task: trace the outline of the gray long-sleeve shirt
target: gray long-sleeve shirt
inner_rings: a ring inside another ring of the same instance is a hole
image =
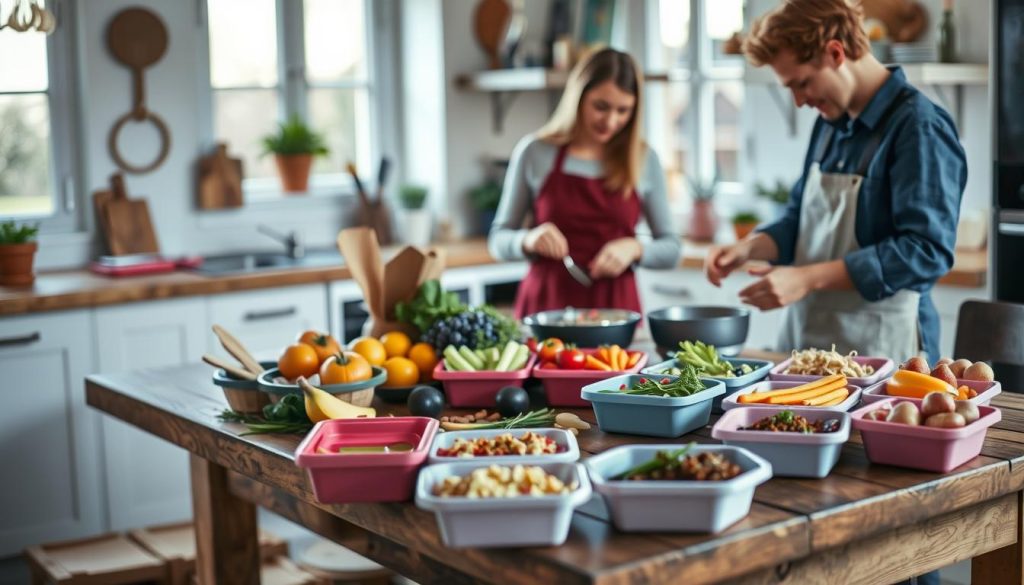
[[[532,134],[523,138],[513,151],[506,176],[501,199],[488,239],[488,247],[491,255],[500,260],[520,260],[526,258],[521,245],[529,229],[522,227],[527,214],[532,211],[534,202],[546,178],[553,169],[559,147],[539,139]],[[658,158],[653,150],[648,147],[643,168],[636,187],[645,220],[651,232],[650,237],[638,236],[643,248],[639,265],[646,268],[673,268],[677,266],[681,252],[682,243],[669,209],[665,177]],[[563,173],[589,178],[599,178],[604,175],[601,161],[575,158],[567,155],[563,164]]]

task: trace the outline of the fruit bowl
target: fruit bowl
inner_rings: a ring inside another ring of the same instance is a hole
[[[245,380],[234,377],[218,367],[214,372],[212,379],[214,384],[221,387],[228,405],[235,411],[250,414],[260,414],[264,405],[269,403],[268,395],[261,392],[257,380]],[[276,361],[270,360],[258,362],[265,369],[276,367]]]
[[[325,391],[345,401],[357,406],[369,406],[372,402],[375,388],[387,380],[387,372],[382,368],[373,365],[371,378],[361,381],[342,384],[313,384]],[[279,370],[275,367],[264,371],[257,379],[259,388],[270,395],[271,402],[276,402],[285,395],[290,394],[302,395],[302,391],[296,383],[288,382],[281,376]]]

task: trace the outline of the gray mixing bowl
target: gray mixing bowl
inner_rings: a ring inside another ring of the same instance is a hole
[[[535,337],[539,340],[555,337],[566,343],[572,343],[582,348],[594,348],[603,345],[617,344],[623,348],[631,346],[637,325],[642,318],[641,314],[632,311],[616,309],[585,309],[565,308],[567,309],[545,311],[526,316],[522,320],[524,324],[530,327]]]
[[[750,311],[744,308],[712,306],[672,306],[653,311],[647,314],[651,335],[658,347],[658,352],[664,354],[676,351],[681,341],[699,341],[715,346],[719,354],[732,356],[739,353],[747,338],[749,325]]]

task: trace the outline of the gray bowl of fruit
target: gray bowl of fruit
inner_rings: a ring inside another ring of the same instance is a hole
[[[631,345],[637,325],[643,316],[635,311],[616,309],[577,308],[568,307],[564,309],[539,312],[523,318],[523,323],[531,328],[533,335],[539,339],[557,338],[566,343],[572,343],[580,347],[592,348],[616,344],[622,347],[627,347]]]

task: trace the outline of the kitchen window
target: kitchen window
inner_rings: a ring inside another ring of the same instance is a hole
[[[381,153],[388,150],[379,137],[391,135],[390,124],[382,124],[383,112],[389,109],[383,85],[389,81],[375,71],[389,59],[384,27],[373,27],[374,22],[385,22],[390,3],[364,0],[206,0],[209,77],[209,144],[226,141],[230,153],[243,159],[245,180],[243,187],[248,201],[282,198],[282,194],[273,155],[262,156],[262,136],[274,132],[279,122],[295,114],[326,139],[330,155],[316,159],[310,183],[311,195],[334,195],[355,191],[345,168],[349,161],[355,163],[365,181],[370,181]]]
[[[689,197],[691,181],[699,185],[710,185],[717,177],[719,194],[741,194],[742,138],[740,116],[744,95],[743,80],[744,62],[742,56],[726,54],[722,47],[731,35],[744,27],[744,0],[648,0],[646,20],[646,53],[647,71],[667,73],[668,82],[647,84],[647,138],[658,153],[667,175],[671,201],[676,204],[685,204]]]
[[[0,218],[39,223],[45,233],[74,231],[80,228],[81,216],[76,211],[75,187],[74,126],[71,122],[73,112],[72,29],[71,1],[50,0],[45,4],[57,16],[57,28],[49,35],[33,30],[18,32],[6,27],[0,31],[0,118]],[[7,22],[16,3],[4,2],[0,11],[0,22]]]

